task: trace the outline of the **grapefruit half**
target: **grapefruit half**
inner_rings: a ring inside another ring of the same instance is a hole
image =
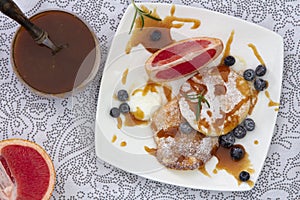
[[[216,38],[204,37],[195,37],[175,42],[157,51],[149,57],[145,64],[145,68],[151,80],[156,82],[160,82],[169,81],[181,78],[185,76],[189,75],[206,66],[213,61],[220,55],[223,50],[223,43],[220,39]]]
[[[54,166],[51,159],[44,149],[35,143],[21,139],[9,139],[0,141],[0,199],[3,200],[43,200],[50,199],[55,183],[55,173]]]

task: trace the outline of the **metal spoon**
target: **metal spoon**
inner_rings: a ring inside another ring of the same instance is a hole
[[[58,46],[49,39],[48,34],[48,33],[31,22],[30,21],[23,13],[17,5],[11,0],[0,0],[0,9],[2,13],[3,13],[17,22],[28,31],[31,36],[37,44],[46,46],[47,47],[51,49],[53,55],[55,54],[65,47],[67,46],[63,45]]]

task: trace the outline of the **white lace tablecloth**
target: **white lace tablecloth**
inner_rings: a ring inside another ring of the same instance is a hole
[[[287,199],[300,199],[300,57],[300,0],[294,0],[169,0],[151,1],[168,3],[181,4],[209,9],[237,17],[260,25],[278,33],[284,38],[284,67],[281,100],[281,104],[271,146],[262,171],[255,186],[251,191],[243,192],[225,192],[198,190],[175,186],[149,180],[123,171],[101,161],[95,156],[94,128],[97,99],[102,71],[107,53],[119,22],[130,2],[125,0],[14,0],[27,16],[31,16],[43,10],[52,8],[68,9],[87,20],[96,33],[101,43],[102,55],[102,61],[101,68],[96,77],[86,90],[72,97],[61,99],[51,99],[39,97],[31,92],[19,82],[12,70],[10,59],[10,46],[18,24],[0,13],[0,139],[21,138],[34,141],[44,147],[53,160],[57,174],[57,180],[52,199],[142,199],[146,200],[171,199]]]

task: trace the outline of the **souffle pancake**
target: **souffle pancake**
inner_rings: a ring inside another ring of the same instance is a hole
[[[180,112],[178,102],[178,98],[174,98],[174,99],[163,106],[157,111],[153,114],[151,127],[154,133],[154,139],[157,145],[156,157],[159,162],[165,166],[172,169],[183,170],[191,170],[196,169],[200,167],[206,163],[212,156],[214,151],[218,146],[218,137],[207,137],[193,129],[186,121],[182,116]]]
[[[226,134],[232,130],[246,118],[251,106],[253,91],[248,82],[239,74],[229,67],[225,66],[218,66],[216,67],[206,68],[187,80],[181,87],[179,97],[179,103],[180,111],[182,115],[194,129],[202,133],[207,136],[218,136]]]

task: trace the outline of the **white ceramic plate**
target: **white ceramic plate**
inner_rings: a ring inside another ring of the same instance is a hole
[[[125,54],[125,48],[130,36],[128,32],[133,18],[134,10],[131,4],[125,13],[114,38],[107,59],[103,75],[99,94],[95,130],[95,137],[96,153],[99,158],[121,169],[147,178],[166,183],[187,187],[210,190],[239,191],[252,189],[248,184],[238,184],[235,178],[225,171],[219,171],[216,175],[212,172],[218,159],[213,158],[206,164],[206,168],[211,177],[206,176],[197,170],[189,171],[179,171],[167,169],[158,162],[155,157],[150,155],[144,150],[144,146],[156,147],[149,126],[139,127],[123,127],[120,131],[117,127],[117,121],[109,115],[110,108],[121,104],[112,97],[119,89],[125,89],[131,91],[135,88],[145,84],[148,78],[143,66],[146,60],[151,54],[140,46],[133,48],[130,54]],[[187,24],[179,29],[170,29],[174,40],[179,40],[191,37],[206,36],[220,38],[225,44],[232,30],[234,30],[235,34],[230,53],[238,58],[239,69],[254,68],[260,63],[248,46],[249,42],[255,44],[268,69],[268,73],[263,77],[269,81],[268,91],[273,101],[279,102],[282,78],[283,58],[283,39],[275,33],[259,26],[230,16],[198,8],[176,5],[175,16],[201,19],[201,25],[198,29],[190,30],[191,24]],[[252,166],[255,171],[251,176],[251,180],[255,183],[263,166],[271,141],[278,111],[275,111],[274,107],[268,107],[269,101],[264,92],[260,92],[254,111],[250,117],[256,121],[256,129],[238,142],[244,146],[249,155]],[[158,15],[162,18],[170,14],[171,4],[158,4],[144,3],[150,10],[157,8]],[[123,73],[128,67],[129,71],[126,84],[122,86],[121,79]],[[113,144],[112,139],[113,135],[117,135],[117,139]],[[124,147],[119,146],[122,141],[128,144]],[[219,63],[221,56],[211,65]],[[259,144],[253,144],[256,139]]]

